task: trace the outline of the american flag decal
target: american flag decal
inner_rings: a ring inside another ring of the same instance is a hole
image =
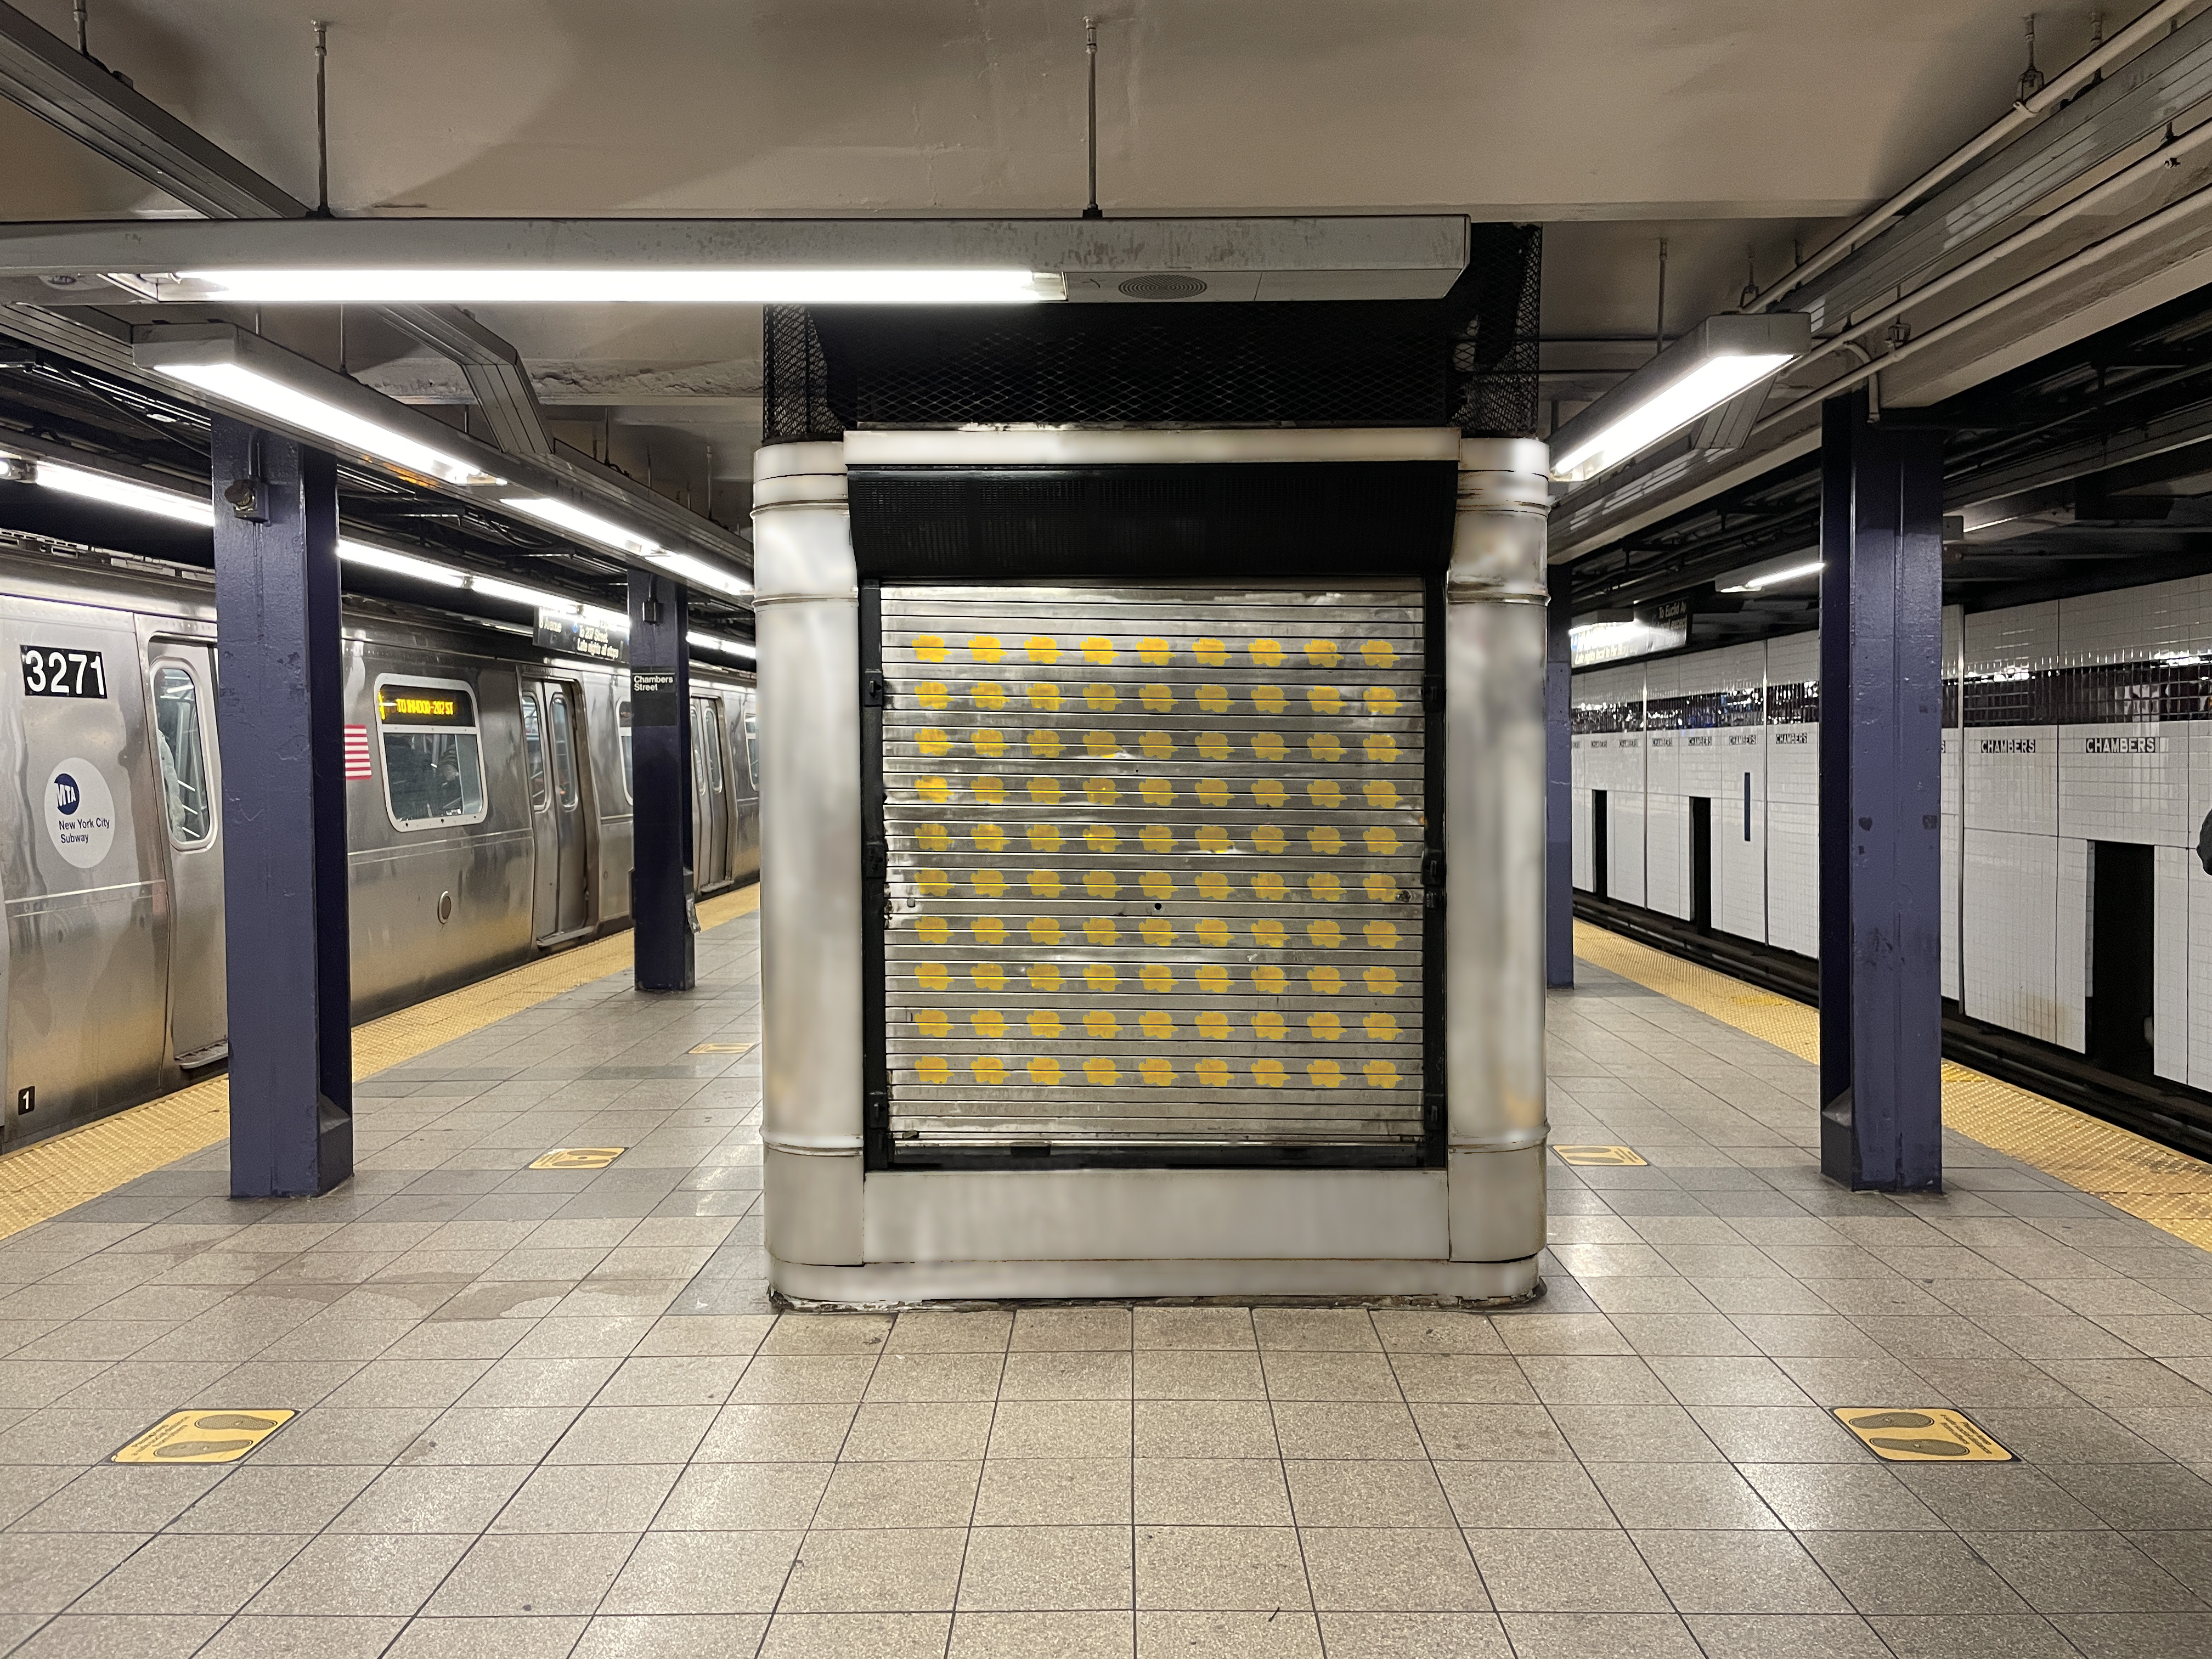
[[[374,778],[368,729],[366,726],[344,726],[344,776],[349,781],[364,781]]]

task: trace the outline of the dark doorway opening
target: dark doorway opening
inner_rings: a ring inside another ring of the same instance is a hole
[[[1692,908],[1691,921],[1701,930],[1711,930],[1713,919],[1713,872],[1712,798],[1690,797]]]
[[[2090,1057],[2100,1066],[2125,1077],[2147,1080],[2153,1076],[2154,1050],[2150,1030],[2154,1008],[2154,848],[2147,845],[2092,842],[2090,991],[2087,1010]]]
[[[1592,858],[1593,863],[1592,891],[1599,899],[1609,896],[1608,868],[1608,794],[1605,790],[1595,790],[1592,795]]]

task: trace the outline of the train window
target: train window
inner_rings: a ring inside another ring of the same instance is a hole
[[[749,777],[757,791],[760,783],[757,710],[756,703],[748,699],[743,718],[745,750]]]
[[[555,794],[560,806],[565,811],[576,807],[579,799],[568,696],[564,692],[556,689],[549,693],[549,721]]]
[[[710,699],[694,699],[694,743],[704,775],[704,782],[710,793],[720,793],[725,789],[720,739],[720,725],[715,714],[716,704]]]
[[[483,775],[473,696],[466,687],[453,682],[404,682],[381,681],[376,688],[376,706],[383,747],[388,806],[395,825],[404,830],[480,822],[486,815]]]
[[[526,758],[532,811],[544,811],[547,805],[546,771],[538,696],[534,690],[526,689],[522,691],[520,702]]]
[[[202,714],[198,687],[191,673],[181,666],[165,665],[156,667],[154,684],[155,725],[169,831],[173,844],[179,848],[201,847],[212,838],[215,828],[215,808],[210,787]]]
[[[617,721],[619,744],[622,758],[623,784],[626,799],[634,803],[634,743],[632,704],[629,699],[622,699],[617,703]]]

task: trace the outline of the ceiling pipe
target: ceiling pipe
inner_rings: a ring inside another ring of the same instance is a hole
[[[1877,374],[1990,319],[2011,303],[2085,272],[2101,258],[2160,235],[2212,198],[2212,185],[2177,199],[2162,209],[2047,267],[1863,366],[1802,396],[1760,420],[1753,429],[1753,437],[1771,431],[1798,416],[1815,411],[1826,399],[1868,382]]]
[[[86,58],[13,7],[0,3],[0,94],[210,219],[298,219],[328,216],[325,23],[315,24],[319,203],[313,210]],[[550,454],[553,447],[526,380],[507,369],[514,349],[451,307],[394,307],[382,313],[402,331],[459,362],[502,440],[511,436],[525,453]]]
[[[2052,228],[2090,211],[2212,143],[2212,122],[2208,122],[2171,141],[2090,189],[2015,231],[1973,258],[1942,274],[1832,337],[1817,341],[1804,363],[1814,362],[1827,352],[1848,347],[1859,349],[1863,362],[1869,356],[1857,343],[1875,331],[1927,301],[1982,273],[2015,253]]]
[[[2143,15],[2049,80],[2032,96],[2016,102],[1999,119],[1826,245],[1741,309],[1766,309],[1856,252],[1859,246],[1899,219],[1912,204],[1972,162],[2041,120],[2104,71],[2155,40],[2179,16],[2201,3],[2203,0],[2158,0]]]

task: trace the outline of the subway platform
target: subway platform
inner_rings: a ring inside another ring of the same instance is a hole
[[[1423,1306],[1079,1306],[781,1316],[766,1298],[758,1208],[757,918],[748,915],[702,934],[695,994],[641,997],[623,973],[570,988],[386,1070],[359,1087],[359,1176],[326,1199],[234,1204],[216,1145],[0,1241],[0,1653],[145,1659],[588,1659],[828,1656],[1457,1659],[2172,1659],[2212,1652],[2212,1263],[2186,1201],[2160,1208],[2081,1174],[2095,1159],[2023,1157],[1948,1132],[1948,1193],[1916,1200],[1843,1193],[1819,1177],[1811,1066],[1744,1028],[1788,1017],[1754,996],[1735,1023],[1589,960],[1549,1009],[1553,1141],[1623,1149],[1643,1162],[1550,1166],[1553,1222],[1540,1302],[1493,1316]],[[1835,1412],[1962,1411],[2011,1462],[1882,1462]],[[112,1462],[156,1423],[182,1412],[297,1413],[228,1464]],[[624,1148],[604,1170],[527,1168],[553,1149]]]

